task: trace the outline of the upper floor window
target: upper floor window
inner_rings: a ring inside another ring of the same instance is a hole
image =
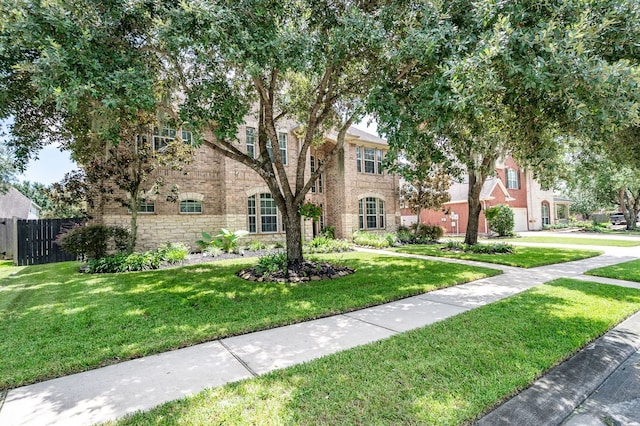
[[[179,212],[185,214],[198,214],[202,213],[202,201],[198,200],[187,199],[180,201]]]
[[[264,233],[273,233],[278,232],[278,225],[279,217],[277,205],[271,194],[267,193],[262,193],[248,197],[248,229],[250,233],[255,233],[259,232]]]
[[[278,132],[278,142],[280,146],[281,160],[284,165],[287,165],[288,149],[287,144],[288,142],[287,137],[287,133],[282,132]],[[273,155],[273,151],[271,141],[267,141],[267,149],[272,163],[274,158]]]
[[[375,172],[375,149],[373,148],[364,148],[364,172],[367,173],[374,174]]]
[[[356,146],[356,161],[357,171],[372,174],[382,174],[383,172],[382,162],[383,158],[383,151],[379,149]]]
[[[323,193],[323,173],[321,173],[316,181],[312,184],[311,191],[313,193]],[[311,156],[310,161],[311,173],[314,173],[316,170],[316,163],[319,168],[322,164],[321,160],[316,160],[315,156]]]
[[[510,189],[520,189],[520,175],[518,171],[510,168],[509,167],[506,171],[507,188]]]
[[[177,137],[177,131],[169,127],[164,126],[162,127],[154,127],[153,134],[153,149],[156,151],[161,151],[173,140]],[[182,141],[187,144],[192,144],[193,140],[192,132],[184,130],[182,129],[181,134]]]
[[[383,200],[373,197],[367,197],[359,200],[359,229],[385,229],[385,206]]]
[[[247,127],[246,130],[246,147],[247,153],[250,157],[255,158],[255,128]]]

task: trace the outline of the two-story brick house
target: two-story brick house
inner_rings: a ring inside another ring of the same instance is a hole
[[[482,209],[479,220],[479,233],[483,234],[488,232],[488,226],[484,213],[484,209],[500,204],[508,204],[514,212],[514,231],[541,230],[544,225],[551,224],[561,219],[557,212],[553,191],[544,190],[529,171],[521,168],[516,164],[512,157],[508,157],[497,165],[495,175],[487,179],[484,183],[481,191],[480,198]],[[436,210],[423,210],[421,216],[421,223],[441,225],[447,233],[456,234],[465,234],[468,221],[468,182],[463,178],[461,182],[454,182],[449,191],[451,197],[450,201],[444,204],[442,209]],[[402,209],[403,224],[415,223],[417,219],[414,213],[407,209]],[[568,205],[566,201],[562,205],[564,211],[568,211]]]
[[[145,202],[139,206],[137,249],[152,249],[165,242],[183,242],[195,248],[202,231],[217,233],[221,228],[250,231],[247,239],[272,242],[284,240],[284,224],[266,184],[258,174],[244,165],[218,153],[204,143],[197,149],[193,160],[184,171],[161,169],[156,172],[164,179],[166,188],[176,184],[179,189],[177,201],[168,201],[165,196],[152,193],[145,194]],[[389,146],[383,139],[352,127],[347,133],[343,149],[326,167],[324,172],[309,191],[306,199],[323,207],[323,213],[317,224],[305,220],[303,233],[308,239],[324,227],[334,227],[336,238],[350,238],[354,231],[361,229],[376,232],[394,232],[400,221],[398,178],[382,171],[382,161]],[[299,126],[292,122],[282,122],[278,133],[281,155],[288,173],[293,178],[297,164]],[[110,202],[93,215],[103,224],[129,227],[130,214],[127,208]],[[258,122],[247,117],[246,124],[238,129],[237,140],[240,149],[252,156],[258,156],[257,132]],[[323,145],[313,148],[307,158],[307,176],[324,161],[326,153],[336,144],[335,135],[326,135]],[[173,129],[156,129],[150,137],[156,149],[160,149],[167,139],[175,136]],[[183,140],[191,140],[189,132],[183,132]]]

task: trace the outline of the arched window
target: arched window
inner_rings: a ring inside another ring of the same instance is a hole
[[[542,225],[549,225],[550,223],[550,216],[549,211],[550,213],[549,203],[545,201],[546,202],[542,202],[541,208],[542,218]]]
[[[366,197],[359,200],[358,210],[359,208],[359,229],[385,229],[385,208],[384,201],[375,197]]]
[[[190,199],[180,200],[179,210],[181,214],[202,214],[202,201],[198,200]]]

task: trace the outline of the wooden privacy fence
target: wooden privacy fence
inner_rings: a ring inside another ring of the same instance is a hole
[[[14,248],[13,252],[14,264],[19,266],[76,260],[76,256],[65,252],[59,245],[55,243],[56,238],[60,232],[82,222],[82,219],[40,219],[36,220],[18,219],[14,219]]]

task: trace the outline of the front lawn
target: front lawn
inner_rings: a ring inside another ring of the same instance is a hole
[[[514,242],[537,243],[562,244],[580,245],[599,246],[631,247],[638,246],[640,245],[640,238],[636,241],[624,240],[619,240],[595,238],[586,238],[563,236],[524,236],[526,237],[516,238],[500,239],[499,242]]]
[[[640,282],[640,260],[634,260],[605,267],[598,268],[587,271],[585,274],[590,275],[610,278],[623,280]]]
[[[481,254],[443,250],[441,250],[442,244],[433,244],[429,245],[407,245],[393,249],[398,252],[441,257],[453,258],[499,264],[518,267],[529,268],[583,259],[600,255],[601,251],[534,247],[515,246],[515,253],[507,254]]]
[[[455,425],[471,422],[507,398],[524,389],[551,368],[640,308],[640,291],[631,289],[567,279],[559,279],[504,300],[472,310],[426,327],[259,377],[208,390],[186,399],[170,402],[150,411],[120,420],[118,425],[193,424],[265,424],[426,424]]]
[[[235,272],[255,263],[255,259],[224,261],[165,270],[118,274],[90,275],[77,273],[79,263],[71,262],[39,266],[3,268],[2,273],[9,269],[15,274],[0,278],[0,390],[94,368],[119,361],[165,351],[219,338],[302,321],[371,306],[500,273],[496,270],[412,259],[360,253],[337,254],[318,257],[354,267],[356,274],[338,279],[296,284],[248,282],[235,276]]]

